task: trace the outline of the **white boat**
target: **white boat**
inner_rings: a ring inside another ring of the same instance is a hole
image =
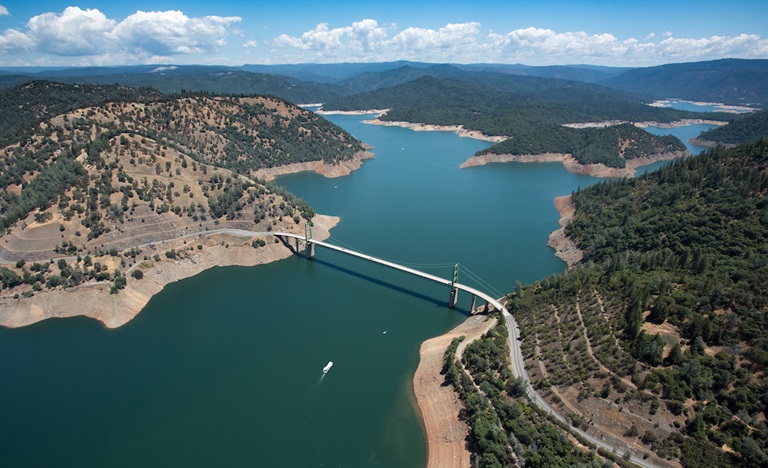
[[[331,361],[329,361],[327,365],[323,368],[323,374],[325,374],[330,370],[333,365],[333,362]]]

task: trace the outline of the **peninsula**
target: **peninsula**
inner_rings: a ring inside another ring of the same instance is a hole
[[[305,222],[313,222],[315,238],[324,239],[339,219],[317,215],[309,205],[266,179],[285,173],[311,169],[333,178],[348,173],[373,156],[361,142],[321,117],[274,97],[223,97],[193,94],[166,97],[149,90],[139,91],[120,86],[74,86],[35,81],[4,92],[2,113],[26,108],[18,120],[34,125],[30,131],[3,134],[0,158],[5,168],[0,176],[2,195],[0,249],[2,288],[0,295],[0,326],[22,326],[51,317],[86,315],[100,320],[108,327],[118,327],[134,317],[163,286],[214,266],[260,264],[286,257],[291,252],[267,234],[272,231],[303,232]]]

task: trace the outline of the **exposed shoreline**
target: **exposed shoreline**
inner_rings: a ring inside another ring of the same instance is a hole
[[[687,151],[660,153],[646,157],[627,160],[625,168],[614,168],[599,164],[591,164],[585,165],[580,163],[569,153],[548,153],[532,155],[493,154],[489,153],[471,157],[461,164],[459,168],[466,168],[495,163],[517,162],[526,163],[561,162],[567,171],[574,173],[588,175],[600,178],[615,178],[634,177],[638,168],[660,161],[672,160],[690,155]]]
[[[712,148],[719,146],[723,146],[726,148],[732,148],[736,146],[735,144],[725,143],[708,140],[697,138],[691,138],[687,141],[691,144],[697,146],[701,146],[705,147]]]
[[[555,255],[566,263],[569,269],[579,262],[583,259],[584,253],[565,233],[565,227],[572,221],[575,214],[575,205],[570,195],[564,196],[556,197],[554,202],[560,217],[558,222],[560,227],[549,235],[547,244],[555,250]]]
[[[699,124],[704,124],[722,126],[729,124],[725,121],[702,119],[682,119],[677,121],[669,122],[646,121],[642,122],[636,122],[620,120],[609,120],[597,122],[584,122],[563,124],[562,126],[576,129],[593,128],[601,128],[629,123],[639,128],[655,127],[662,128],[675,128]]]
[[[364,115],[373,114],[382,115],[389,111],[389,109],[379,109],[357,110],[346,111],[340,110],[334,110],[326,111],[328,110],[319,109],[315,113],[322,115]]]
[[[416,131],[442,131],[453,132],[462,137],[471,138],[496,143],[504,141],[509,137],[499,136],[490,136],[478,131],[467,130],[461,125],[439,125],[420,123],[415,123],[400,121],[385,121],[378,118],[363,121],[363,123],[375,125],[398,127],[410,129]]]
[[[730,105],[722,103],[712,102],[701,102],[682,99],[669,98],[670,99],[659,100],[647,105],[654,107],[661,107],[666,108],[671,107],[669,103],[673,101],[686,103],[699,106],[714,106],[718,108],[718,112],[733,113],[754,112],[760,110],[748,106]]]
[[[252,173],[253,177],[267,181],[272,181],[278,176],[308,171],[312,171],[325,177],[330,178],[335,178],[345,176],[362,167],[364,161],[375,157],[375,155],[369,151],[362,151],[355,154],[352,159],[339,162],[338,164],[328,164],[322,161],[315,161],[296,163],[270,168],[261,169]]]
[[[254,248],[252,241],[263,236],[243,236],[231,234],[208,234],[201,232],[201,237],[190,240],[172,239],[164,243],[159,251],[175,249],[182,254],[174,261],[163,257],[160,262],[146,261],[142,264],[144,276],[141,280],[129,280],[125,288],[117,294],[110,294],[111,282],[90,282],[74,288],[45,291],[28,298],[13,299],[8,297],[0,298],[0,326],[15,328],[26,326],[46,319],[85,316],[101,321],[107,328],[117,328],[129,322],[141,312],[152,297],[169,284],[198,274],[210,268],[232,266],[252,266],[266,264],[289,257],[293,253],[281,243],[275,243],[270,238],[264,247]],[[318,240],[328,239],[331,230],[339,221],[338,217],[316,215],[314,219],[313,237]]]
[[[416,400],[426,433],[428,457],[427,468],[440,468],[444,467],[465,468],[470,466],[471,453],[467,447],[466,439],[469,433],[469,426],[459,418],[464,405],[452,386],[444,385],[445,379],[441,373],[444,355],[453,338],[463,336],[470,337],[487,332],[488,317],[484,315],[475,315],[469,317],[455,328],[446,333],[423,342],[420,348],[420,360],[413,378],[413,384]]]

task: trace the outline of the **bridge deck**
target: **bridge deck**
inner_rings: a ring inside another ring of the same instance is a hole
[[[311,239],[308,239],[310,243],[343,253],[398,270],[448,286],[451,286],[451,281],[443,278],[392,262],[328,243]],[[474,295],[484,300],[507,315],[508,311],[499,301],[483,292],[469,286],[459,283],[453,285],[458,289]],[[306,241],[305,237],[296,234],[276,232],[273,235],[293,238]]]

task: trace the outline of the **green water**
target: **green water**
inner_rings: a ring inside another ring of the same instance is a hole
[[[17,330],[0,329],[0,376],[0,459],[4,466],[344,466],[420,467],[426,460],[425,438],[412,403],[411,381],[421,341],[450,329],[465,318],[470,298],[462,297],[457,310],[446,309],[447,287],[318,248],[316,261],[296,257],[256,268],[216,268],[165,288],[133,322],[112,331],[89,319],[51,320]],[[552,198],[596,182],[593,178],[567,173],[560,164],[505,164],[459,170],[458,165],[487,144],[441,132],[414,132],[404,129],[363,125],[359,116],[331,118],[373,147],[377,157],[347,178],[327,179],[309,173],[285,177],[278,181],[307,200],[320,212],[342,217],[331,240],[383,258],[418,264],[426,271],[449,278],[450,268],[432,268],[428,265],[461,263],[502,293],[512,290],[516,279],[526,283],[565,269],[546,244],[547,234],[558,226]],[[336,364],[323,379],[321,370],[330,359]],[[464,273],[459,281],[475,285]]]

